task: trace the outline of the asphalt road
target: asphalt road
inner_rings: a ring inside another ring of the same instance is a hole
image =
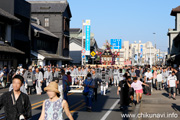
[[[106,96],[100,96],[102,95],[98,94],[98,100],[93,102],[93,105],[92,112],[87,112],[85,107],[84,96],[81,94],[74,93],[70,93],[68,96],[69,102],[69,107],[74,119],[77,120],[114,120],[129,119],[127,118],[123,118],[122,119],[121,114],[126,113],[132,113],[135,108],[135,106],[133,105],[127,108],[129,109],[125,111],[120,111],[118,101],[119,103],[119,98],[116,93],[117,89],[116,87],[111,87],[110,86],[109,91]],[[48,98],[46,94],[44,94],[40,96],[36,95],[29,95],[32,106],[32,116],[33,114],[32,120],[38,120],[39,117],[41,113],[42,108],[42,104],[44,100]],[[69,119],[67,117],[64,112],[64,119],[67,120]],[[0,113],[2,114],[3,112],[3,110],[1,110]],[[0,117],[3,116],[3,115],[0,115]]]

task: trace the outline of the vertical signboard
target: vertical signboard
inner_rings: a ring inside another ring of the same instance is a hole
[[[143,54],[143,45],[140,45],[140,58],[142,58]]]
[[[91,31],[90,26],[90,20],[86,20],[86,38],[85,45],[86,55],[90,55],[90,44],[91,36],[91,32],[90,29]]]

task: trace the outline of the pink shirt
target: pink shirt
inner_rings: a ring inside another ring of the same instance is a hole
[[[154,71],[153,77],[156,78],[157,78],[157,71]]]
[[[131,85],[131,87],[135,89],[133,90],[141,90],[142,88],[142,82],[139,80],[137,80],[136,84],[134,81]]]

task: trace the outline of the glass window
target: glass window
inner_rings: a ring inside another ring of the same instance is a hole
[[[49,18],[45,18],[45,27],[49,27]]]

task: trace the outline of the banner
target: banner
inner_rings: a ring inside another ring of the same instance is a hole
[[[90,45],[91,37],[90,24],[90,20],[86,20],[86,36],[85,45],[86,55],[90,55]]]

